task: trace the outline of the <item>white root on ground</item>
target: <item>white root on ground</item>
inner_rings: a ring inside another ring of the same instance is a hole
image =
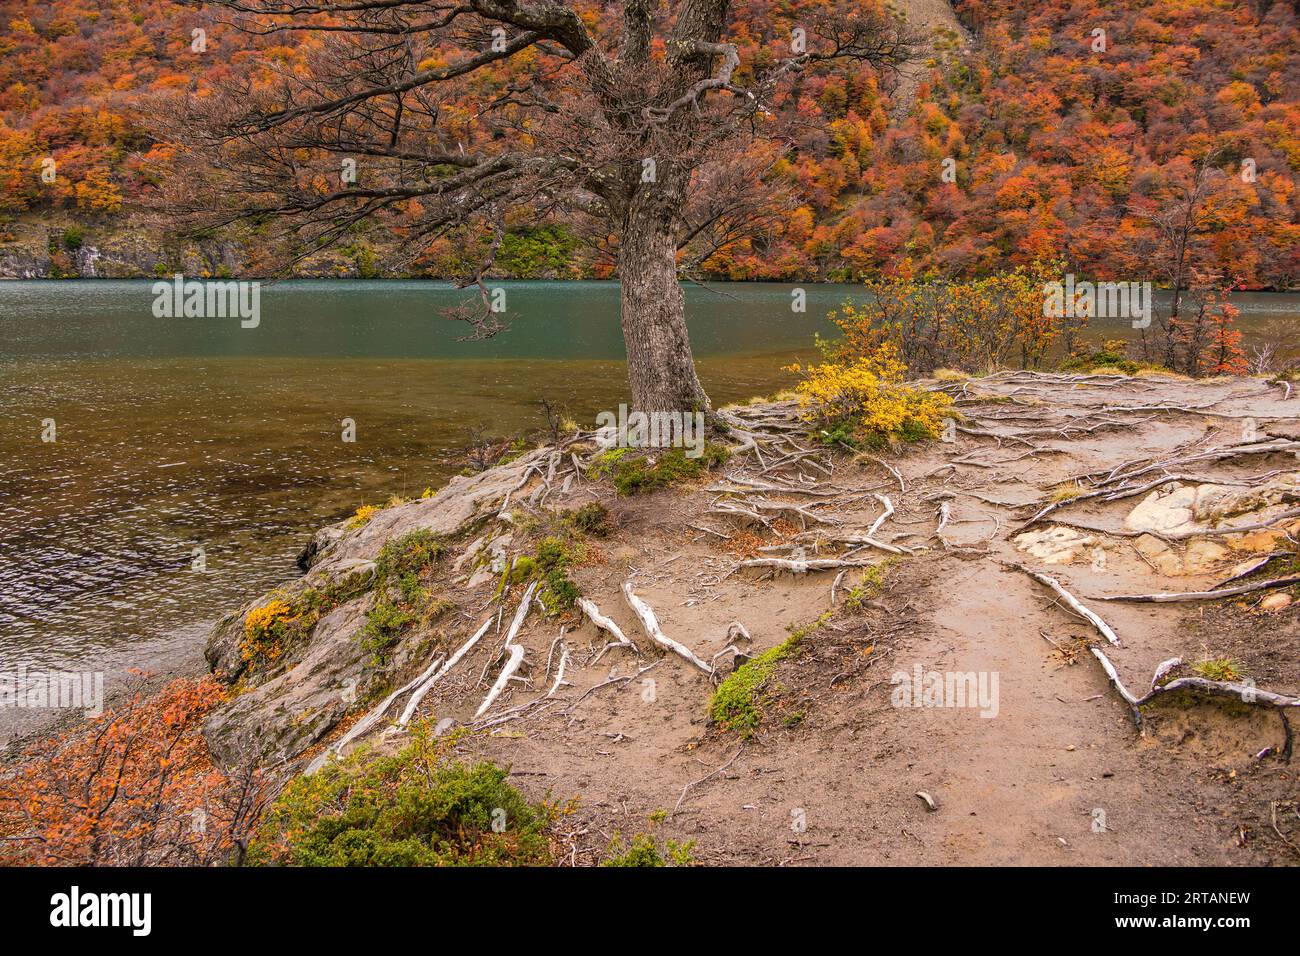
[[[830,558],[787,559],[766,557],[742,560],[739,567],[767,567],[790,571],[794,573],[841,568],[868,567],[874,562],[859,560],[849,560]]]
[[[879,516],[868,530],[866,536],[867,538],[874,539],[876,533],[886,520],[894,514],[894,507],[889,497],[881,494],[872,494],[882,505],[884,509],[883,513]]]
[[[1200,592],[1163,592],[1148,594],[1097,596],[1096,600],[1115,601],[1125,601],[1147,603],[1165,603],[1206,600],[1214,600],[1260,590],[1300,584],[1300,574],[1260,582]]]
[[[752,643],[752,638],[743,624],[739,620],[734,620],[729,625],[726,634],[725,641],[729,643],[733,642],[738,637],[743,639]]]
[[[398,727],[406,728],[420,703],[436,682],[447,673],[472,649],[491,627],[494,619],[490,617],[479,630],[448,659],[446,663],[415,690],[397,722]]]
[[[737,640],[743,640],[752,643],[752,639],[749,633],[742,623],[738,621],[732,621],[729,625],[724,639],[726,646],[711,658],[710,664],[714,671],[712,678],[715,683],[720,682],[721,676],[717,671],[717,661],[730,652],[733,656],[733,666],[736,659],[745,653],[738,645]]]
[[[572,683],[564,679],[570,658],[567,644],[561,643],[561,654],[554,682],[545,694],[503,712],[488,720],[479,722],[474,725],[475,730],[481,730],[496,726],[514,719],[523,717],[533,711],[536,707],[554,699],[556,693],[562,687],[573,687]]]
[[[524,657],[524,647],[513,642],[532,604],[532,598],[538,583],[534,581],[529,586],[520,602],[517,612],[507,633],[503,649],[508,655],[507,660],[491,689],[475,713],[475,719],[481,717],[497,699],[521,665]]]
[[[859,535],[832,535],[823,539],[839,544],[851,545],[853,551],[861,550],[867,547],[875,548],[893,554],[911,554],[913,550],[904,546],[885,543],[869,536]]]
[[[511,678],[521,665],[524,657],[524,648],[520,645],[509,645],[506,649],[508,658],[499,675],[475,714],[475,720],[479,718],[488,710],[505,688]]]
[[[707,675],[712,676],[714,671],[710,665],[698,657],[688,648],[664,634],[651,607],[634,593],[631,582],[627,580],[621,588],[626,601],[638,618],[647,635],[658,644],[676,654],[697,667]]]
[[[354,725],[349,730],[333,747],[314,762],[309,769],[309,773],[313,772],[321,766],[329,753],[340,755],[344,747],[365,733],[378,722],[397,698],[425,680],[440,667],[444,659],[440,654],[422,673],[402,687],[392,693]]]
[[[949,502],[942,501],[938,512],[939,520],[936,529],[932,536],[937,537],[946,547],[947,543],[943,533],[944,529],[951,519],[951,506]]]
[[[634,652],[638,650],[634,642],[629,639],[612,619],[602,614],[595,602],[582,597],[578,602],[579,608],[583,613],[598,629],[606,632],[615,639],[601,650],[592,661],[593,665],[605,652],[615,647],[624,646],[630,647]]]
[[[900,492],[906,493],[906,483],[900,472],[886,461],[880,458],[862,453],[859,457],[872,461],[884,468],[898,481],[900,488]]]
[[[1055,579],[1047,575],[1029,569],[1020,564],[1013,564],[1009,566],[1021,571],[1052,590],[1073,610],[1092,624],[1112,645],[1119,646],[1121,641],[1118,636],[1108,624],[1099,616],[1084,605],[1068,591]]]
[[[1277,708],[1282,718],[1287,740],[1284,754],[1289,759],[1291,748],[1291,729],[1286,717],[1286,709],[1300,708],[1300,698],[1265,691],[1250,685],[1191,676],[1178,678],[1162,685],[1158,682],[1182,661],[1179,657],[1160,662],[1152,676],[1150,692],[1138,698],[1124,685],[1114,665],[1100,648],[1092,647],[1091,651],[1101,664],[1112,684],[1130,708],[1137,728],[1142,728],[1141,707],[1159,696],[1183,690],[1192,690],[1216,696],[1234,698],[1244,703]]]
[[[560,713],[570,713],[591,694],[604,687],[619,683],[629,683],[637,679],[643,674],[657,666],[662,660],[656,660],[640,668],[632,674],[617,677],[613,677],[592,686]]]

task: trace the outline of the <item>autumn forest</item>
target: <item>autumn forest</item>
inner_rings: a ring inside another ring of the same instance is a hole
[[[1294,179],[1300,164],[1300,33],[1295,6],[1282,1],[1166,0],[1145,3],[1039,2],[1011,6],[982,0],[957,0],[958,29],[939,29],[920,62],[900,72],[812,65],[775,103],[789,137],[765,155],[750,157],[772,190],[752,234],[704,253],[696,271],[699,276],[740,280],[855,279],[908,267],[964,278],[1042,260],[1063,260],[1081,276],[1160,279],[1161,226],[1204,165],[1213,173],[1191,232],[1189,268],[1252,289],[1294,289],[1300,274],[1300,201]],[[85,242],[131,233],[163,246],[159,227],[139,215],[152,204],[173,148],[149,124],[153,104],[247,75],[266,78],[295,69],[319,34],[245,33],[199,4],[121,0],[5,0],[0,9],[0,248],[33,227],[49,231],[55,263]],[[514,213],[495,265],[498,275],[521,277],[609,277],[617,257],[609,242],[581,242],[564,220]],[[780,56],[806,3],[752,0],[737,6],[732,33],[746,71]],[[387,274],[384,252],[404,239],[403,213],[360,227],[337,255],[350,275]],[[463,270],[484,236],[450,233],[430,239],[404,272],[442,277]],[[512,70],[528,70],[538,54],[529,53],[474,75],[477,91],[508,89]],[[615,8],[581,4],[587,21],[616,20]],[[454,119],[467,141],[477,134],[469,112]],[[48,158],[60,173],[51,183],[41,177]]]

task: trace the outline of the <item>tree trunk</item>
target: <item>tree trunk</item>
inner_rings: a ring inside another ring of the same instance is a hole
[[[710,412],[710,403],[696,375],[685,319],[684,295],[677,278],[675,233],[676,215],[672,186],[663,182],[642,184],[629,203],[620,242],[619,275],[621,290],[621,319],[634,409],[645,412]]]

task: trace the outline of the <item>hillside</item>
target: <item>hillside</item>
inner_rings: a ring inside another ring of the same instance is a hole
[[[703,274],[734,279],[844,279],[897,268],[902,261],[967,276],[1043,258],[1063,258],[1081,275],[1160,278],[1152,256],[1158,230],[1152,221],[1175,202],[1207,154],[1216,173],[1190,252],[1196,269],[1238,279],[1246,288],[1291,288],[1300,280],[1300,200],[1294,186],[1300,163],[1300,31],[1294,4],[1177,0],[1016,4],[958,0],[950,11],[931,0],[900,5],[930,36],[929,55],[896,77],[878,76],[866,67],[845,71],[809,70],[775,108],[798,123],[799,134],[768,172],[798,197],[792,212],[773,221],[765,236],[717,253],[704,264]],[[149,134],[147,97],[206,87],[234,76],[292,68],[304,50],[284,34],[257,38],[218,23],[202,8],[157,0],[130,5],[120,0],[4,0],[0,16],[0,274],[11,276],[238,272],[242,260],[237,244],[212,241],[199,248],[180,247],[132,217],[154,192],[158,163],[171,150]],[[501,273],[522,277],[608,276],[611,256],[582,249],[567,223],[515,223],[500,260]],[[323,275],[385,275],[386,255],[401,239],[374,227],[305,269]],[[787,8],[756,0],[737,6],[731,36],[747,57],[788,42],[780,24]],[[431,243],[419,263],[420,274],[443,276],[457,271],[465,236]],[[590,17],[605,18],[610,10],[591,4]],[[52,158],[54,182],[41,180]]]

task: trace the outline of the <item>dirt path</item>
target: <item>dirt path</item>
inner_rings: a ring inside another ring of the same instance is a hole
[[[1041,586],[1003,563],[1026,561],[1010,530],[1069,475],[1160,455],[1195,440],[1206,446],[1235,443],[1248,415],[1263,429],[1296,421],[1278,389],[1256,381],[1197,385],[1177,381],[1008,377],[968,388],[999,400],[963,407],[973,432],[892,460],[908,489],[874,462],[835,466],[836,500],[811,508],[856,529],[868,528],[882,509],[872,494],[888,494],[897,511],[882,527],[880,538],[916,551],[889,568],[884,589],[860,615],[839,610],[795,664],[781,664],[764,724],[749,742],[707,726],[708,681],[671,657],[635,683],[595,692],[570,714],[507,725],[516,736],[487,741],[485,751],[512,763],[524,787],[582,799],[576,860],[614,837],[646,830],[649,814],[682,805],[662,826],[666,833],[696,840],[700,860],[776,863],[1009,863],[1114,864],[1295,862],[1296,856],[1271,829],[1271,801],[1296,800],[1294,771],[1277,758],[1253,756],[1282,740],[1279,720],[1261,711],[1234,716],[1213,701],[1175,708],[1151,706],[1146,736],[1136,734],[1130,715],[1082,644],[1098,635]],[[629,633],[642,637],[616,590],[625,573],[658,613],[663,627],[706,658],[722,649],[729,620],[743,620],[761,651],[830,608],[831,571],[763,576],[736,566],[739,528],[708,513],[716,494],[611,501],[621,528],[605,565],[585,570],[582,588]],[[1124,638],[1111,655],[1129,683],[1139,688],[1159,660],[1215,651],[1187,620],[1204,618],[1200,605],[1104,604],[1104,617]],[[1047,567],[1079,595],[1204,587],[1223,572],[1171,579],[1155,573],[1125,538],[1107,541],[1104,567],[1084,553],[1072,563]],[[997,715],[983,718],[976,707],[894,707],[890,676],[925,671],[998,675]],[[1296,691],[1298,630],[1293,612],[1263,617],[1233,607],[1234,632],[1254,646],[1265,640],[1290,661],[1261,686]],[[1119,528],[1135,498],[1093,509],[1085,501],[1061,510],[1074,520]],[[608,655],[600,674],[575,679],[579,690],[637,665]],[[943,500],[951,507],[946,550],[931,535]],[[1046,422],[1074,429],[1066,435],[1011,436]],[[1267,456],[1273,471],[1295,466],[1289,453]],[[682,789],[733,758],[725,770],[682,795]],[[929,810],[916,791],[929,792],[939,809]],[[646,679],[654,679],[654,701],[644,700]],[[688,525],[732,535],[730,542]]]
[[[1267,613],[1259,603],[1269,590],[1211,602],[1152,604],[1100,600],[1105,596],[1212,588],[1260,550],[1296,550],[1279,529],[1300,530],[1300,518],[1278,518],[1300,502],[1300,400],[1263,381],[1018,373],[929,384],[951,393],[964,417],[950,438],[857,457],[808,447],[788,401],[732,409],[733,440],[759,442],[693,485],[620,498],[605,480],[511,472],[513,516],[487,524],[445,585],[463,620],[442,637],[448,650],[491,614],[499,623],[422,701],[418,716],[478,730],[459,747],[511,766],[514,781],[531,796],[578,801],[559,831],[566,862],[592,863],[638,832],[694,842],[693,856],[704,863],[805,864],[1293,864],[1300,859],[1300,799],[1278,712],[1231,699],[1169,694],[1145,707],[1142,734],[1092,653],[1101,648],[1132,691],[1145,693],[1158,663],[1182,657],[1165,679],[1183,678],[1196,660],[1222,659],[1266,691],[1300,691],[1300,630],[1294,604]],[[518,592],[496,601],[494,575],[470,570],[494,546],[503,558],[533,554],[549,520],[598,499],[609,509],[613,533],[594,540],[573,576],[580,590],[637,645],[608,649],[610,637],[584,618],[527,615],[517,635],[524,665],[482,718],[475,715],[496,675]],[[796,630],[803,638],[755,684],[753,728],[725,728],[709,720],[715,683],[698,667],[656,646],[621,594],[626,581],[653,610],[664,633],[730,676],[736,647],[747,660],[781,644]],[[1180,494],[1219,509],[1183,537],[1173,524],[1142,534],[1134,520],[1169,520]],[[1026,571],[1049,573],[1121,636],[1115,647]],[[774,557],[796,562],[851,561],[855,566],[799,571],[745,564]],[[435,501],[381,519],[398,527]],[[1221,532],[1253,521],[1273,528],[1234,536]],[[412,637],[412,667],[433,652]],[[382,747],[401,746],[401,734],[377,737]],[[940,681],[940,697],[925,694],[932,674]],[[753,640],[733,637],[739,620]],[[1055,511],[1030,523],[1053,498]],[[1280,575],[1293,556],[1268,566]]]

